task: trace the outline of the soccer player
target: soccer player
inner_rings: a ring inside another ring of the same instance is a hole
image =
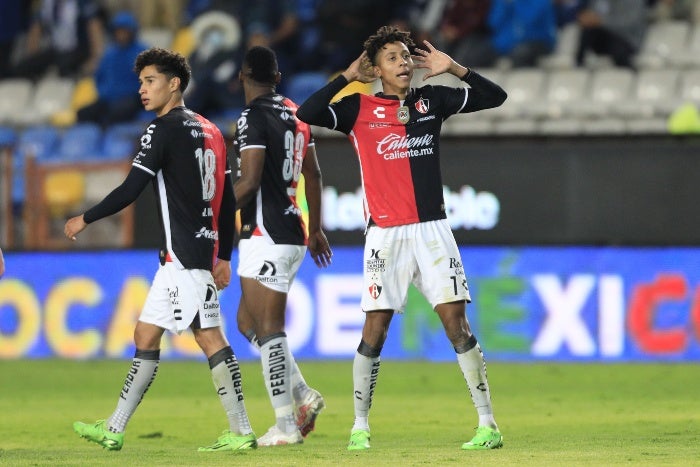
[[[156,118],[149,124],[140,140],[141,145],[126,179],[99,203],[81,215],[68,220],[64,229],[65,235],[72,240],[91,223],[121,210],[133,202],[151,181],[157,198],[162,235],[160,263],[134,331],[135,355],[114,411],[108,419],[91,424],[75,422],[73,428],[80,436],[111,450],[122,449],[126,426],[155,377],[159,364],[161,339],[166,329],[178,334],[190,327],[198,344],[208,359],[215,387],[225,410],[230,427],[214,444],[199,451],[245,450],[256,447],[256,437],[251,428],[244,402],[239,364],[222,330],[218,292],[229,284],[231,276],[230,260],[235,230],[235,201],[224,139],[219,129],[209,121],[184,107],[183,95],[190,78],[190,66],[182,55],[158,47],[140,53],[135,62],[135,71],[139,77],[141,102],[146,110],[155,112]]]
[[[267,446],[302,443],[304,438],[314,427],[316,417],[325,406],[322,396],[307,385],[289,349],[284,327],[287,295],[307,250],[319,268],[330,264],[332,252],[321,226],[321,211],[322,181],[310,127],[295,117],[297,105],[285,96],[276,93],[276,86],[281,79],[274,51],[266,47],[256,46],[247,51],[239,76],[244,90],[246,105],[238,121],[234,146],[239,155],[240,176],[234,185],[235,196],[241,211],[241,229],[238,272],[242,291],[238,312],[238,328],[260,350],[264,380],[276,417],[276,424],[258,439],[258,446]],[[304,177],[309,213],[308,237],[296,195],[301,173]]]
[[[364,254],[364,283],[361,302],[365,317],[361,340],[353,362],[354,400],[355,417],[348,450],[362,450],[370,448],[369,412],[380,366],[380,355],[394,312],[401,312],[405,306],[409,286],[412,282],[430,302],[441,321],[454,350],[479,416],[477,435],[462,445],[462,449],[492,449],[502,446],[502,437],[494,418],[482,352],[466,318],[465,304],[471,300],[460,254],[446,217],[439,160],[439,138],[442,121],[453,114],[470,112],[500,106],[507,94],[497,85],[425,42],[426,50],[416,49],[412,58],[410,50],[414,45],[409,33],[386,25],[366,40],[363,52],[342,74],[311,96],[298,108],[297,117],[308,123],[340,131],[348,135],[360,160],[367,226]],[[411,89],[410,85],[414,67],[427,68],[426,78],[447,72],[460,78],[470,87],[425,86]],[[372,82],[378,77],[384,90],[373,97],[356,93],[330,104],[331,98],[351,81]]]

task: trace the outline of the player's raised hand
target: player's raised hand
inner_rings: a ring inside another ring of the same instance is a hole
[[[333,254],[328,241],[323,231],[321,230],[309,234],[308,243],[308,248],[311,256],[316,265],[320,268],[326,267],[331,264],[331,259]]]
[[[417,48],[415,50],[416,55],[412,56],[415,68],[422,68],[430,70],[424,75],[423,80],[449,71],[456,63],[449,55],[436,49],[431,43],[427,41],[423,41],[428,50]]]
[[[349,82],[355,81],[359,81],[363,83],[370,83],[376,80],[377,78],[370,60],[365,50],[361,55],[342,73]]]
[[[73,217],[67,221],[64,227],[64,233],[69,240],[75,241],[78,233],[85,229],[87,225],[84,221],[82,213],[80,216]]]

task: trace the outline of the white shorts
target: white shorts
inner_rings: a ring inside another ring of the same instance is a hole
[[[393,310],[403,312],[407,301],[408,291],[411,282],[425,296],[433,308],[439,304],[464,300],[471,301],[468,287],[460,254],[447,220],[439,220],[385,228],[374,225],[369,228],[366,237],[364,256],[363,290],[361,304],[363,311],[382,310]]]
[[[218,292],[210,271],[201,269],[178,269],[173,262],[167,262],[157,270],[145,302],[139,321],[152,324],[178,334],[187,329],[194,323],[197,328],[209,328],[218,326],[222,324]]]
[[[306,253],[307,247],[302,245],[270,244],[264,237],[254,236],[239,241],[239,262],[237,274],[242,277],[255,279],[263,285],[273,290],[284,293],[288,293],[291,286]]]

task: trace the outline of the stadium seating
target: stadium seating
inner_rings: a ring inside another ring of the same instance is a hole
[[[93,123],[78,123],[66,129],[62,136],[57,151],[57,156],[60,160],[78,162],[99,158],[102,151],[102,131],[101,127]]]
[[[69,108],[71,103],[75,83],[74,79],[53,77],[50,76],[43,79],[36,84],[33,91],[33,96],[29,102],[17,116],[16,122],[22,125],[36,125],[49,123],[51,116],[56,113]]]
[[[667,65],[673,61],[673,57],[680,51],[685,50],[690,28],[690,23],[686,21],[658,21],[650,24],[646,33],[641,49],[635,59],[636,65],[640,68],[661,68]]]
[[[319,89],[327,84],[328,80],[328,75],[323,72],[303,72],[295,75],[289,78],[286,83],[286,95],[293,101],[300,105],[302,103],[312,94]]]
[[[0,124],[16,125],[18,122],[18,118],[22,113],[23,109],[28,108],[34,87],[33,83],[27,79],[16,78],[14,79],[7,79],[0,81]]]

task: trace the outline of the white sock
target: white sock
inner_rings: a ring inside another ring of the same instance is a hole
[[[468,386],[472,400],[479,416],[479,426],[488,426],[492,428],[497,429],[492,407],[489,388],[486,375],[486,367],[481,348],[474,337],[475,345],[466,352],[462,353],[457,353],[457,358],[458,362]]]
[[[264,380],[275,414],[277,427],[285,433],[290,433],[297,430],[292,395],[290,359],[286,335],[283,332],[264,338],[260,348]]]
[[[108,420],[107,426],[109,431],[117,433],[124,432],[128,422],[143,398],[156,376],[159,363],[159,350],[149,351],[137,350],[132,361],[132,365],[126,378],[115,410]]]
[[[290,360],[290,373],[293,401],[299,406],[310,389],[303,376],[290,350],[288,353]],[[257,337],[253,331],[250,330],[244,334],[248,339],[259,351],[260,347]]]
[[[354,406],[355,419],[354,424],[352,429],[369,430],[368,417],[376,384],[380,366],[380,357],[368,357],[356,352],[353,363]]]
[[[231,347],[227,346],[214,354],[209,358],[209,365],[211,370],[214,386],[226,413],[229,424],[230,431],[240,435],[247,435],[253,431],[250,425],[245,406],[242,388],[242,378],[239,364],[235,355]]]

